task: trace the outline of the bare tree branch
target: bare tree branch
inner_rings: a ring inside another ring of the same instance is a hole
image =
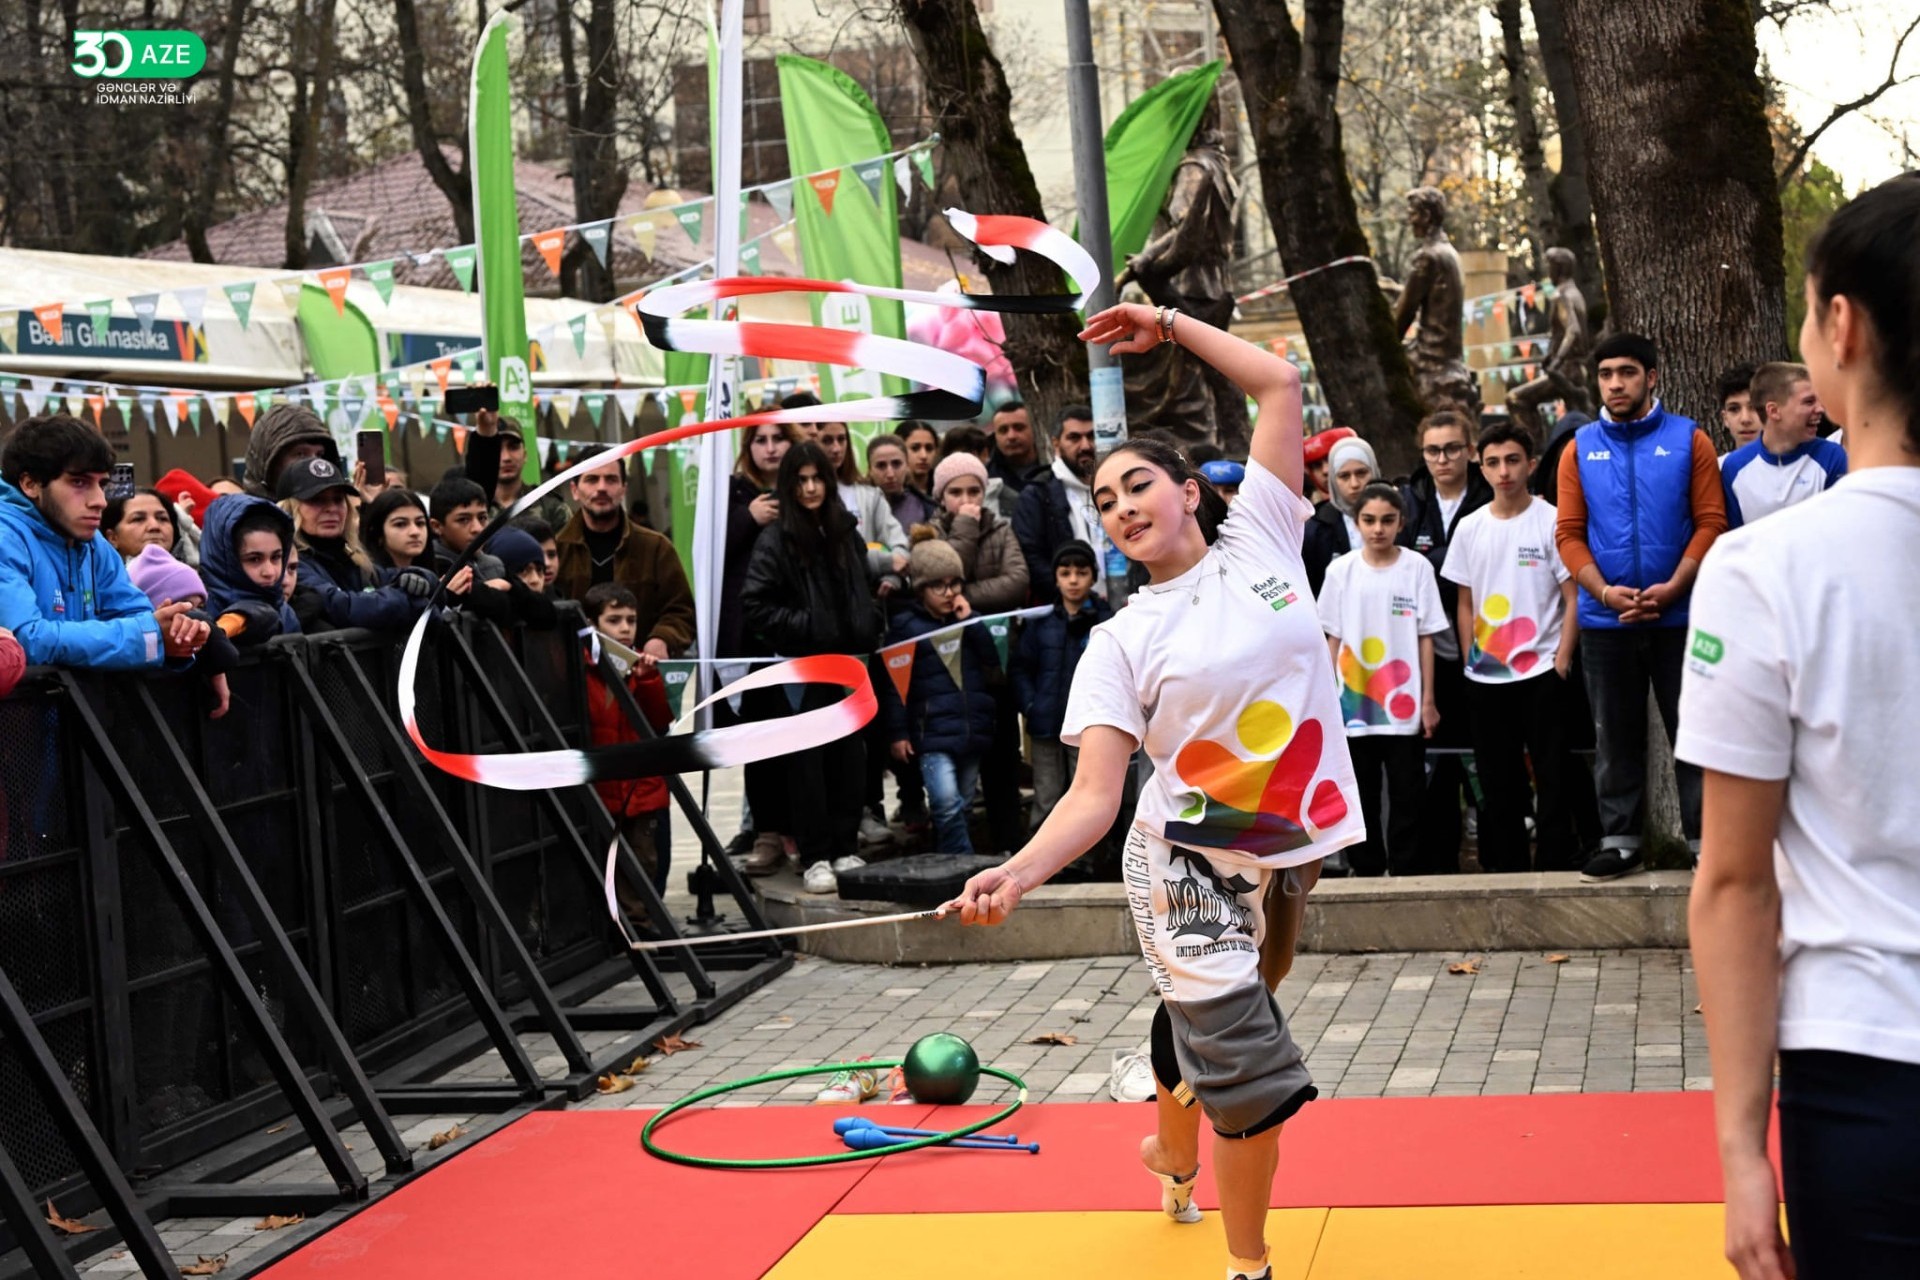
[[[1858,98],[1836,105],[1822,122],[1804,136],[1792,152],[1777,179],[1779,187],[1783,190],[1803,165],[1812,147],[1829,128],[1847,115],[1869,106],[1892,89],[1920,79],[1920,72],[1899,76],[1899,64],[1907,41],[1920,26],[1920,16],[1916,16],[1897,40],[1890,57],[1886,76],[1879,85]]]

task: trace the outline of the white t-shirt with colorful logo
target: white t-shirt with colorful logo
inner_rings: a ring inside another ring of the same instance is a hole
[[[1397,547],[1394,564],[1376,569],[1359,550],[1331,562],[1318,601],[1323,630],[1341,643],[1335,664],[1343,719],[1348,736],[1420,733],[1423,692],[1418,639],[1450,629],[1434,571],[1423,555]]]
[[[1492,507],[1483,507],[1462,519],[1449,546],[1442,576],[1472,591],[1476,613],[1471,647],[1465,658],[1465,676],[1481,683],[1502,683],[1531,678],[1551,671],[1562,633],[1563,607],[1560,586],[1570,577],[1557,552],[1554,534],[1556,507],[1536,495],[1523,513],[1505,520],[1495,516]]]
[[[1329,654],[1301,558],[1303,526],[1313,509],[1261,464],[1249,461],[1244,482],[1216,541],[1196,567],[1168,582],[1147,585],[1111,620],[1095,628],[1073,678],[1061,738],[1076,747],[1087,727],[1106,724],[1123,730],[1143,746],[1155,770],[1142,789],[1134,822],[1152,836],[1204,851],[1220,862],[1281,868],[1311,862],[1365,837]]]

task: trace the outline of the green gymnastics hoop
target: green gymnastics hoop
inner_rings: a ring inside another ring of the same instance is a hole
[[[764,1159],[744,1159],[695,1156],[663,1149],[653,1141],[653,1133],[669,1117],[704,1100],[758,1084],[847,1070],[889,1069],[903,1064],[897,1060],[844,1063],[787,1069],[709,1086],[671,1104],[648,1121],[641,1133],[640,1143],[649,1154],[665,1161],[697,1167],[727,1169],[797,1168],[849,1162],[939,1145],[984,1130],[1012,1116],[1028,1100],[1027,1084],[1009,1071],[989,1066],[980,1067],[981,1072],[1015,1085],[1019,1092],[1011,1104],[985,1119],[937,1135],[905,1141],[879,1149],[841,1152],[823,1155]]]

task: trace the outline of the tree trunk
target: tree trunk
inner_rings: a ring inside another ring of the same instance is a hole
[[[1011,96],[1002,69],[983,32],[974,0],[895,0],[925,83],[928,111],[941,140],[947,174],[957,185],[960,205],[969,212],[1019,215],[1045,221],[1045,212],[1023,146],[1011,123]],[[1066,315],[1005,315],[1007,339],[1004,348],[1037,431],[1049,431],[1064,406],[1087,399],[1087,357],[1074,320]],[[1019,253],[1011,265],[1003,265],[976,253],[976,262],[995,294],[1058,294],[1066,287],[1059,271],[1036,255]]]
[[[461,104],[461,166],[457,171],[445,158],[432,116],[432,103],[425,77],[425,54],[420,44],[419,27],[414,0],[394,0],[397,42],[401,56],[402,87],[411,137],[429,175],[451,204],[458,243],[471,244],[475,239],[471,186],[468,173],[468,147],[465,131],[464,100]],[[478,16],[483,28],[486,17],[483,9]]]
[[[1786,358],[1782,219],[1748,0],[1564,0],[1569,52],[1581,98],[1613,329],[1645,334],[1660,350],[1660,395],[1667,406],[1705,425],[1716,421],[1715,378],[1733,364]]]
[[[210,264],[214,259],[206,234],[223,178],[227,175],[227,139],[236,93],[241,41],[251,0],[230,0],[221,46],[221,62],[216,83],[213,118],[205,127],[206,146],[199,170],[194,176],[182,216],[182,229],[192,260]]]
[[[1494,7],[1502,33],[1502,60],[1508,79],[1507,101],[1515,122],[1515,137],[1528,198],[1528,236],[1532,253],[1532,274],[1536,279],[1545,275],[1545,250],[1560,244],[1563,233],[1553,206],[1539,127],[1535,116],[1531,79],[1522,31],[1521,0],[1496,0]]]
[[[316,165],[319,135],[331,86],[336,41],[335,0],[300,0],[295,12],[292,65],[298,68],[312,66],[311,76],[295,73],[294,98],[289,111],[287,176],[288,210],[285,226],[285,267],[293,270],[306,266],[308,238],[305,222],[305,208]]]
[[[1360,224],[1346,168],[1336,101],[1345,10],[1341,0],[1304,0],[1302,28],[1296,30],[1287,6],[1274,0],[1213,0],[1250,119],[1263,193],[1285,271],[1293,275],[1347,256],[1370,256],[1371,249]],[[1373,266],[1362,263],[1316,273],[1293,284],[1292,293],[1320,380],[1336,422],[1353,426],[1373,444],[1385,474],[1407,475],[1416,460],[1414,429],[1424,410],[1403,348]]]
[[[1588,303],[1590,324],[1597,330],[1606,319],[1607,302],[1602,276],[1600,255],[1594,231],[1593,207],[1588,182],[1588,145],[1582,121],[1580,93],[1575,82],[1562,13],[1562,0],[1530,0],[1545,74],[1552,98],[1560,142],[1561,158],[1559,173],[1549,182],[1549,191],[1562,237],[1560,244],[1576,256],[1575,279]]]
[[[573,67],[566,67],[571,171],[577,222],[614,217],[627,184],[627,174],[618,161],[616,113],[619,84],[619,64],[615,20],[615,0],[589,0],[584,93],[579,90]],[[562,292],[568,296],[598,301],[610,301],[616,294],[610,271],[603,269],[584,240],[577,237],[562,264]],[[571,27],[571,3],[563,4],[559,16],[563,31]],[[571,63],[572,43],[570,32],[563,47]]]

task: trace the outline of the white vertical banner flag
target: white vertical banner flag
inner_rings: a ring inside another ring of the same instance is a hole
[[[696,438],[695,455],[699,473],[693,548],[698,654],[703,660],[715,657],[725,564],[725,538],[728,514],[731,432],[712,432]],[[744,0],[721,0],[719,31],[710,33],[710,103],[714,125],[712,145],[715,210],[731,211],[739,207],[743,85],[742,62]],[[711,358],[706,409],[708,421],[735,417],[738,382],[736,358],[723,355]],[[730,216],[714,217],[714,269],[717,279],[738,275],[740,219]],[[712,709],[703,710],[700,728],[711,727]]]

